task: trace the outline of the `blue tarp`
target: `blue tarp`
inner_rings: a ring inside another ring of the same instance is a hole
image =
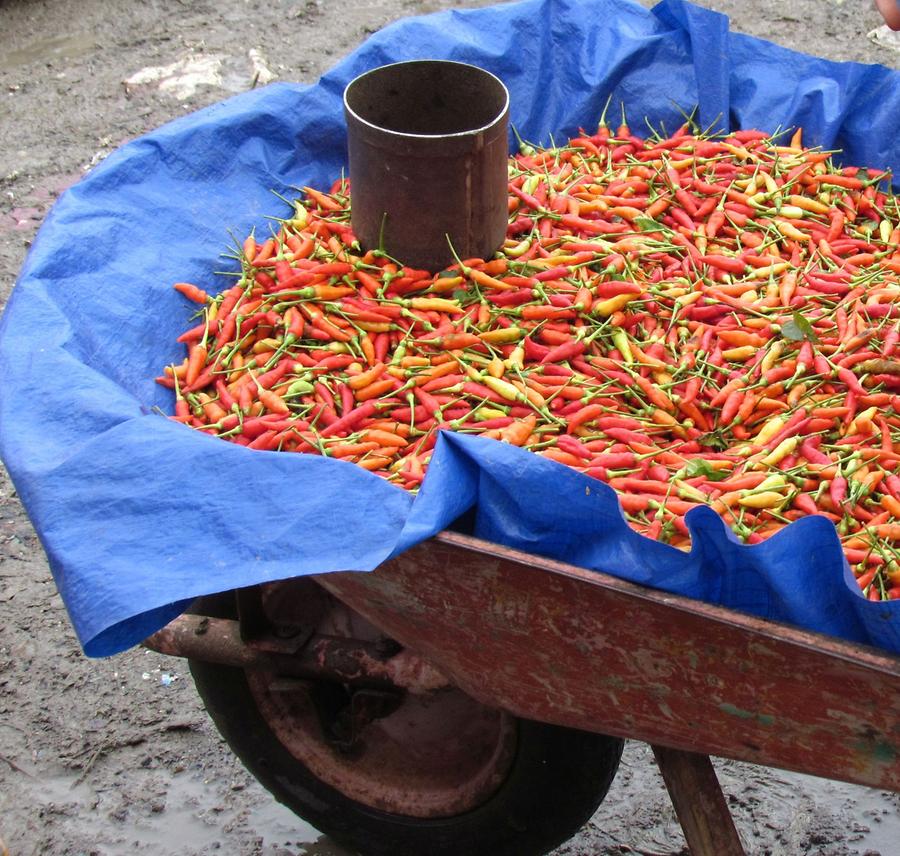
[[[171,283],[185,279],[218,291],[224,284],[211,273],[228,241],[226,229],[242,235],[283,211],[271,190],[290,195],[292,185],[328,186],[346,164],[342,89],[358,73],[381,64],[412,58],[446,58],[477,64],[500,76],[511,91],[513,123],[525,139],[546,143],[594,126],[607,99],[624,103],[636,130],[644,117],[673,131],[696,105],[701,125],[773,130],[803,125],[806,144],[843,149],[847,163],[900,168],[900,75],[881,67],[827,62],[728,31],[727,18],[677,0],[665,0],[651,11],[624,0],[530,0],[472,11],[452,11],[401,21],[376,34],[313,86],[278,84],[234,98],[173,122],[120,148],[59,200],[40,230],[0,324],[0,452],[44,547],[81,643],[89,655],[107,655],[130,647],[177,615],[194,596],[297,575],[343,569],[369,570],[475,508],[476,534],[501,543],[752,613],[900,652],[900,604],[868,604],[854,584],[832,525],[822,517],[802,519],[760,546],[741,546],[709,508],[690,512],[693,551],[688,555],[638,536],[626,526],[612,490],[555,463],[491,440],[442,435],[422,491],[415,499],[355,465],[311,456],[253,451],[201,434],[161,417],[154,409],[172,410],[171,396],[152,381],[162,366],[181,357],[174,339],[189,325],[188,310]]]

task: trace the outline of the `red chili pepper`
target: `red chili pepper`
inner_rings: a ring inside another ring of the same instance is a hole
[[[214,384],[217,393],[222,407],[227,411],[231,410],[231,409],[238,404],[228,390],[223,379],[221,378],[217,378]]]
[[[575,438],[569,434],[564,434],[559,436],[557,443],[558,448],[587,461],[592,461],[593,457],[593,453]]]
[[[456,332],[433,338],[421,339],[416,340],[417,344],[423,345],[434,348],[438,348],[446,350],[454,350],[470,348],[475,346],[482,347],[483,343],[480,337],[476,334],[461,332]]]
[[[210,299],[208,293],[204,290],[190,283],[182,282],[177,282],[173,287],[183,295],[194,302],[201,304],[206,304]]]
[[[829,494],[833,503],[836,508],[840,508],[846,497],[848,487],[848,483],[845,477],[838,475],[831,482],[829,488]]]
[[[619,440],[629,446],[634,447],[634,444],[645,445],[651,445],[651,438],[646,434],[621,428],[612,427],[604,429],[604,433],[614,439]]]
[[[407,407],[401,407],[395,408],[389,411],[389,416],[393,419],[399,422],[408,423],[412,422],[417,424],[422,422],[431,416],[431,412],[425,407],[421,405],[417,405],[413,408]]]
[[[860,395],[866,395],[866,390],[860,384],[858,379],[854,373],[848,369],[844,368],[838,368],[836,373],[837,378],[843,382],[853,392]]]
[[[182,343],[195,342],[200,340],[208,333],[208,323],[204,322],[187,331],[179,336],[176,341]]]
[[[361,424],[364,420],[373,416],[377,410],[377,406],[374,401],[366,401],[358,407],[352,410],[341,417],[336,419],[320,432],[321,436],[326,437],[347,433]]]
[[[184,380],[187,387],[192,387],[197,381],[200,376],[202,370],[206,363],[208,351],[204,343],[196,343],[190,348],[188,359],[188,364]]]
[[[607,234],[620,234],[630,231],[630,227],[623,223],[615,223],[598,220],[589,220],[570,214],[563,214],[560,218],[560,223],[568,228],[572,229],[577,234],[582,233],[598,235]]]
[[[815,438],[806,437],[800,445],[800,453],[810,463],[822,465],[829,465],[831,462],[830,458],[822,453],[815,445]]]
[[[567,432],[570,433],[580,426],[591,421],[604,414],[608,409],[603,405],[597,404],[583,405],[578,401],[576,411],[566,415],[567,428]]]
[[[757,130],[708,141],[683,128],[667,139],[645,144],[623,124],[612,146],[606,126],[558,151],[518,157],[510,194],[508,241],[494,259],[466,259],[436,276],[357,249],[347,220],[349,188],[339,180],[328,194],[310,192],[301,234],[293,223],[261,246],[247,239],[243,280],[215,299],[205,298],[206,319],[180,338],[190,347],[187,363],[159,379],[176,390],[176,415],[190,426],[253,447],[322,453],[320,438],[371,430],[329,449],[416,490],[440,429],[461,427],[521,445],[534,436],[541,454],[632,492],[623,502],[638,531],[687,546],[685,513],[706,495],[723,513],[780,467],[802,488],[790,498],[773,490],[775,506],[745,502],[737,529],[746,542],[757,542],[802,514],[822,512],[850,534],[861,525],[892,538],[900,495],[900,452],[894,445],[900,375],[891,364],[900,340],[900,303],[868,270],[900,274],[900,230],[858,232],[859,217],[875,221],[891,206],[874,173],[818,166],[829,154],[802,150],[802,163],[785,170],[779,149]],[[843,463],[851,452],[867,467],[852,478],[868,491],[858,503]],[[773,184],[790,190],[780,215],[771,200]],[[729,477],[719,482],[705,470],[721,461]],[[746,450],[709,448],[710,435]],[[260,415],[266,407],[286,423],[274,426]],[[833,193],[830,208],[822,205],[820,189]],[[789,321],[804,334],[796,345]],[[474,382],[472,368],[484,373],[485,383]],[[656,232],[639,218],[657,220]]]
[[[549,350],[539,362],[546,363],[563,362],[578,356],[585,352],[587,347],[583,341],[571,341],[559,345]]]
[[[482,399],[499,404],[507,404],[508,400],[482,384],[472,381],[468,381],[462,385],[462,391],[478,399]]]
[[[742,274],[747,270],[747,263],[741,258],[710,254],[712,255],[703,255],[698,259],[702,262],[727,272]]]

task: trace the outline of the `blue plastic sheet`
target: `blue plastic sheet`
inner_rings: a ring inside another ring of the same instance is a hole
[[[524,138],[545,143],[593,126],[608,98],[625,103],[634,128],[645,118],[672,131],[695,106],[701,124],[720,128],[804,126],[806,143],[844,149],[847,163],[900,168],[900,75],[881,67],[832,63],[729,32],[725,17],[676,0],[666,0],[651,11],[621,0],[529,0],[525,3],[404,20],[378,33],[313,86],[278,84],[242,95],[174,122],[122,147],[61,198],[39,233],[3,317],[0,332],[0,451],[42,542],[80,640],[89,655],[108,655],[133,645],[171,619],[197,595],[303,574],[343,569],[369,570],[475,508],[476,535],[726,606],[900,652],[900,604],[869,605],[852,582],[831,523],[815,516],[797,522],[763,544],[743,547],[708,508],[688,515],[694,546],[689,555],[643,538],[627,528],[612,490],[555,463],[490,440],[442,435],[422,491],[416,499],[352,464],[310,456],[251,451],[187,429],[153,412],[172,408],[171,396],[152,381],[163,365],[181,357],[173,341],[188,325],[188,310],[171,283],[186,279],[216,290],[224,286],[210,274],[227,243],[226,228],[242,235],[283,211],[271,190],[290,195],[292,185],[327,186],[346,164],[341,94],[348,81],[366,69],[407,58],[446,58],[478,64],[500,76],[511,90],[513,123]]]

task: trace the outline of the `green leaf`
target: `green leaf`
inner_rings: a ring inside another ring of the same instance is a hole
[[[470,296],[469,292],[463,289],[457,289],[452,292],[452,298],[462,303]]]
[[[703,476],[710,481],[720,481],[728,478],[728,473],[713,468],[709,462],[701,458],[694,458],[689,460],[683,469],[684,477],[689,478],[699,476]]]
[[[709,448],[715,451],[724,451],[728,449],[730,444],[721,435],[720,431],[714,431],[701,436],[697,440],[701,445]]]
[[[813,342],[818,342],[819,340],[810,322],[799,312],[795,311],[792,316],[792,320],[781,326],[781,334],[786,338],[792,341],[798,341],[807,340]]]
[[[782,325],[781,330],[781,335],[785,338],[791,341],[801,341],[805,339],[804,333],[796,323],[792,320]]]
[[[642,231],[658,231],[662,228],[662,225],[653,219],[648,217],[636,217],[633,222],[638,229]]]

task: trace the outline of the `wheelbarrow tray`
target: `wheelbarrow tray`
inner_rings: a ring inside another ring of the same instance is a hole
[[[478,700],[528,719],[648,742],[653,745],[739,760],[900,792],[900,659],[876,650],[625,582],[617,578],[446,531],[368,573],[340,572],[315,577],[319,584],[394,638],[439,667],[453,683]]]

